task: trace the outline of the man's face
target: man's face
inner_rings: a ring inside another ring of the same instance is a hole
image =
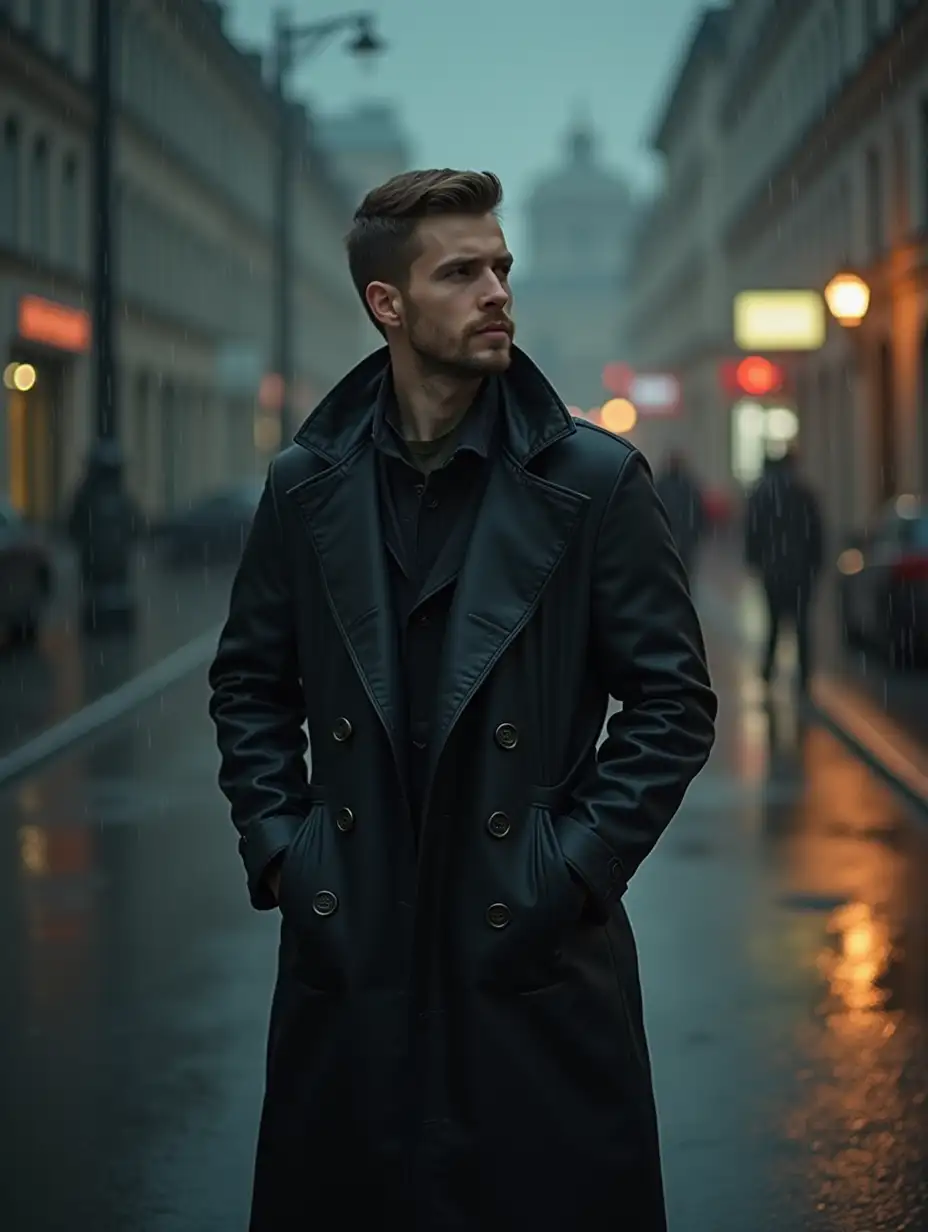
[[[406,288],[396,291],[398,326],[425,369],[468,378],[505,371],[510,364],[514,326],[510,313],[512,298],[508,280],[513,261],[496,217],[489,214],[480,217],[450,216],[423,220],[416,229],[417,254],[412,263]]]

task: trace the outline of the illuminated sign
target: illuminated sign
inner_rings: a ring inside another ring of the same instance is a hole
[[[612,362],[605,365],[602,374],[602,383],[605,390],[616,396],[626,396],[634,375],[633,371],[629,365],[621,362]]]
[[[681,397],[680,382],[675,376],[667,373],[637,373],[632,381],[629,396],[641,416],[673,415],[679,410]]]
[[[734,301],[734,337],[736,345],[743,350],[800,351],[817,350],[824,345],[826,334],[825,304],[822,295],[818,291],[797,290],[793,291],[745,291],[738,294]]]
[[[637,408],[637,413],[643,416],[674,415],[679,409],[681,400],[680,382],[676,376],[665,372],[637,372],[625,363],[610,363],[603,369],[602,380],[604,387],[616,398],[627,400]]]
[[[740,389],[749,394],[759,396],[770,393],[778,389],[782,383],[782,375],[777,366],[762,356],[749,356],[739,363],[736,370],[737,381]]]
[[[85,311],[73,308],[35,296],[25,296],[19,301],[18,330],[20,338],[61,350],[79,353],[89,351],[91,343],[91,323],[89,314]]]

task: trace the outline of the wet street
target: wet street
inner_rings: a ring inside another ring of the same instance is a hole
[[[629,909],[639,938],[661,1119],[672,1232],[872,1232],[928,1229],[928,873],[928,829],[821,728],[798,725],[787,693],[766,710],[747,667],[710,629],[711,664],[722,702],[718,747],[676,820],[628,894]],[[0,793],[0,949],[3,979],[0,1186],[3,1232],[229,1232],[244,1229],[262,1077],[264,1039],[276,946],[276,917],[249,909],[233,832],[215,783],[216,764],[203,671],[85,744]]]

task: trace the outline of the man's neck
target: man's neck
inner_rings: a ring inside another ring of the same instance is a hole
[[[462,380],[442,375],[404,374],[393,368],[394,389],[397,401],[401,430],[405,439],[422,442],[432,441],[452,431],[463,419],[479,391],[481,379]]]

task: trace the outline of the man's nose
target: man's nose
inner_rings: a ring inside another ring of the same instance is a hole
[[[511,295],[506,283],[499,278],[495,273],[489,271],[487,285],[483,297],[484,306],[505,306],[511,300]]]

